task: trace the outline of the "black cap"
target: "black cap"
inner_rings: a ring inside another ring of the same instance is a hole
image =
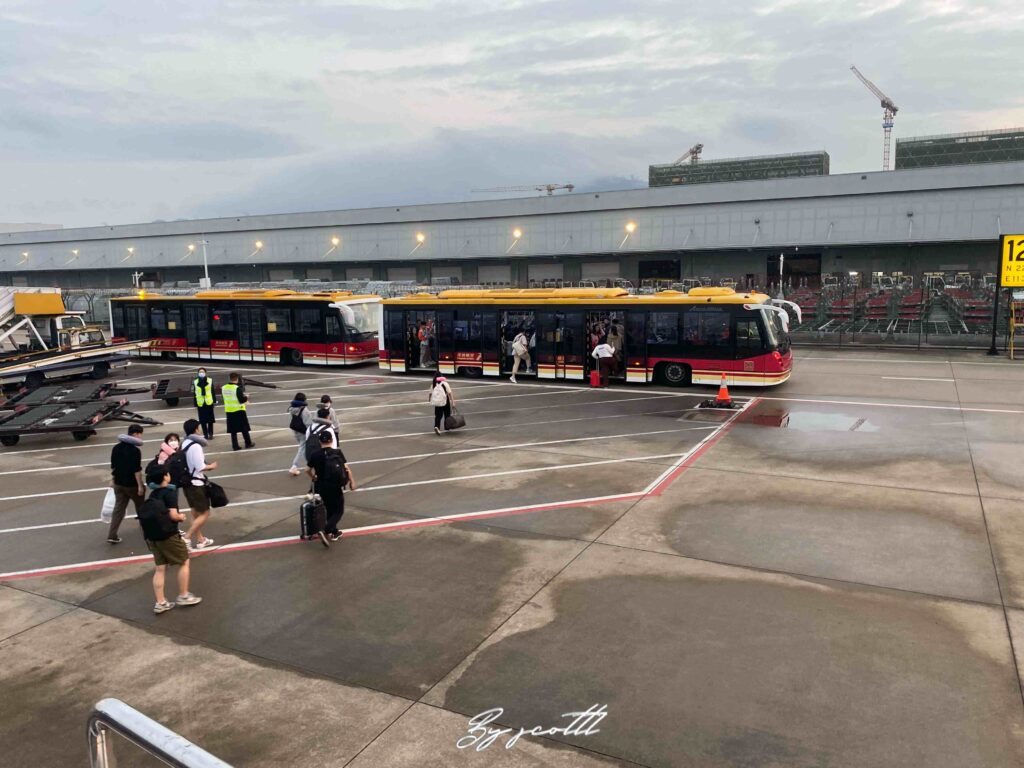
[[[326,430],[319,431],[319,443],[328,443],[333,442],[333,438],[330,432]]]

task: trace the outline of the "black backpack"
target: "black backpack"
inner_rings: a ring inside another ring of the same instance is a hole
[[[297,414],[292,415],[289,425],[290,429],[294,432],[305,432],[306,426],[303,421],[302,416],[303,411],[305,410],[307,406],[302,406]]]
[[[160,541],[165,540],[176,534],[178,530],[177,523],[170,519],[168,508],[162,500],[151,493],[148,499],[143,502],[138,512],[138,519],[146,539],[152,541]]]
[[[306,439],[304,449],[306,460],[309,461],[312,457],[313,453],[321,447],[319,436],[322,431],[328,428],[325,424],[318,424],[313,426],[309,434]]]
[[[322,486],[336,488],[342,488],[348,481],[348,479],[341,453],[335,449],[325,450],[324,465],[322,475],[318,476],[318,481]]]
[[[191,479],[187,464],[187,459],[183,450],[179,449],[169,456],[162,467],[166,472],[170,474],[171,482],[180,489],[189,486]],[[158,463],[159,455],[148,463],[145,469],[145,476],[149,476],[150,471],[162,466]],[[189,445],[194,444],[190,442]]]

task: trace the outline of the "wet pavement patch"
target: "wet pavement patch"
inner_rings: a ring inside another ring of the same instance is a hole
[[[493,641],[457,674],[444,696],[444,706],[469,716],[500,705],[507,725],[558,724],[559,715],[603,702],[610,711],[598,735],[553,738],[648,765],[950,766],[1011,764],[1022,746],[1017,734],[1024,723],[1001,611],[973,606],[919,602],[877,590],[836,589],[809,582],[758,576],[733,569],[688,568],[659,555],[667,564],[662,575],[625,572],[591,577],[591,573],[614,569],[592,549],[584,557],[592,567],[573,567],[537,600],[548,621]]]

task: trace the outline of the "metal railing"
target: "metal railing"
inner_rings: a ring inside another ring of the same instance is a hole
[[[87,729],[91,768],[116,768],[116,759],[113,755],[109,737],[111,733],[116,733],[157,759],[174,768],[232,768],[229,764],[212,755],[196,745],[118,699],[106,698],[96,704],[88,720]]]

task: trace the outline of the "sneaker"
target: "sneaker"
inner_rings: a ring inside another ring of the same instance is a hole
[[[112,536],[114,537],[108,537],[107,539],[108,543],[113,544],[118,544],[122,542],[121,538],[117,536]]]
[[[214,544],[214,540],[212,538],[208,538],[204,537],[204,538],[200,540],[194,545],[194,549],[201,550]]]
[[[510,379],[511,383],[516,384],[517,382],[515,376],[511,376]]]
[[[289,474],[293,476],[298,476],[301,474],[301,470],[297,467],[292,466],[289,470]]]
[[[154,614],[160,614],[168,611],[174,608],[176,604],[166,601],[155,603],[153,610]]]
[[[330,543],[326,534],[324,531],[320,531],[316,534],[325,548],[329,548]]]
[[[201,602],[202,598],[195,595],[189,592],[178,596],[175,603],[180,606],[186,606],[195,605]]]
[[[441,431],[439,427],[434,427],[434,432],[438,435],[442,434],[441,433]]]
[[[328,537],[331,542],[336,542],[340,540],[344,533],[340,531],[335,533],[329,534]]]

